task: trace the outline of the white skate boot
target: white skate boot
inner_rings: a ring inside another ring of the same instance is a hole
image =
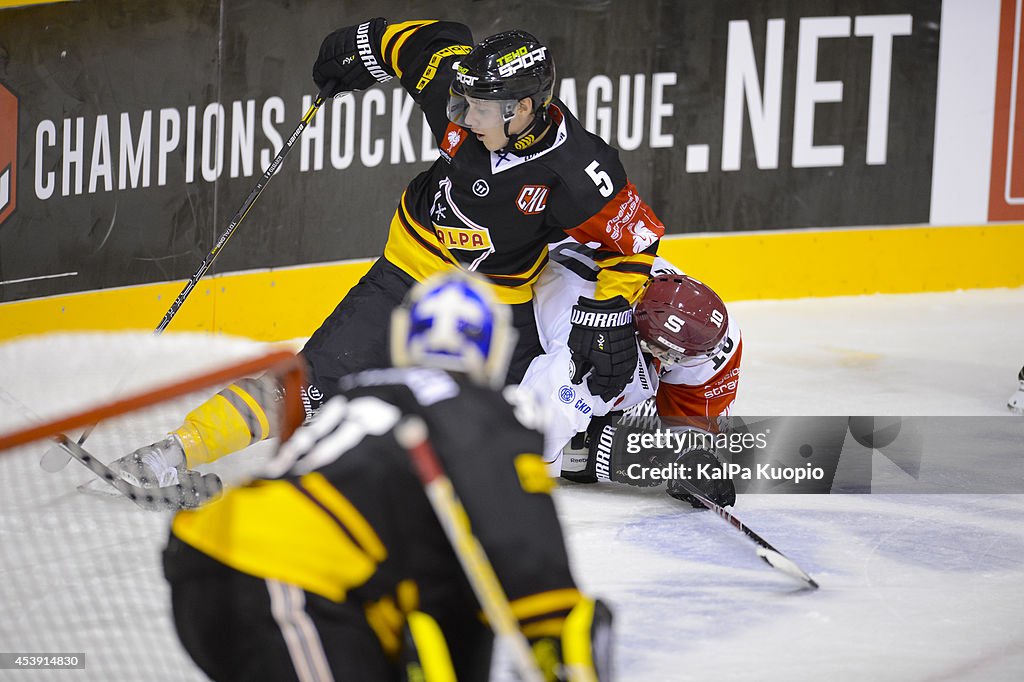
[[[184,450],[180,440],[175,434],[170,434],[163,440],[143,447],[111,463],[111,468],[119,474],[122,479],[134,485],[148,488],[175,485],[180,483],[182,477],[186,472]]]
[[[1024,415],[1024,368],[1023,366],[1018,376],[1019,382],[1018,389],[1009,399],[1007,405],[1008,409],[1014,414],[1019,415]]]

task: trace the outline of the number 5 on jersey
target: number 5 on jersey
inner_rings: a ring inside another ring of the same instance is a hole
[[[604,197],[609,197],[613,192],[613,186],[611,178],[608,173],[599,169],[599,162],[595,159],[585,168],[586,172],[594,182],[597,187],[600,194]]]

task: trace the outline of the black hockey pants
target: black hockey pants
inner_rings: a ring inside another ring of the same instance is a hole
[[[301,352],[310,369],[310,381],[327,399],[336,393],[339,379],[347,374],[368,369],[390,367],[389,335],[391,313],[402,301],[416,280],[381,256],[361,280],[351,289],[334,310],[308,340]],[[538,336],[532,303],[512,305],[513,324],[519,334],[507,377],[507,383],[519,383],[532,359],[543,352]]]

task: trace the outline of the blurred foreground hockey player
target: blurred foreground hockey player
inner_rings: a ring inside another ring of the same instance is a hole
[[[511,305],[513,324],[519,332],[508,375],[509,382],[519,382],[531,360],[541,353],[531,301],[534,286],[548,259],[548,244],[568,236],[579,242],[600,242],[596,282],[589,295],[566,303],[581,312],[574,334],[563,337],[577,361],[577,378],[596,394],[612,398],[626,386],[638,358],[630,310],[648,276],[664,227],[628,178],[615,150],[585,128],[554,95],[556,76],[554,58],[547,46],[525,31],[512,30],[492,35],[476,45],[467,25],[446,21],[414,21],[395,23],[375,18],[331,32],[322,42],[312,73],[319,89],[335,83],[332,94],[365,90],[381,83],[400,84],[422,110],[440,152],[439,159],[407,184],[391,221],[384,253],[308,339],[301,353],[308,365],[311,384],[305,394],[310,414],[336,391],[338,377],[361,370],[388,366],[387,325],[391,310],[400,303],[411,285],[434,273],[460,267],[481,274],[501,301]],[[259,386],[238,382],[192,411],[171,435],[120,460],[121,476],[138,485],[175,483],[182,473],[274,435],[262,426]]]
[[[580,593],[572,576],[540,451],[543,439],[531,424],[536,411],[510,390],[511,404],[497,388],[504,376],[512,341],[507,307],[490,300],[488,289],[460,273],[434,276],[412,290],[408,304],[396,310],[391,334],[395,368],[362,372],[345,378],[339,395],[326,403],[315,419],[287,442],[268,466],[267,475],[198,510],[177,513],[164,559],[178,633],[191,658],[214,680],[486,680],[490,666],[492,637],[473,592],[412,468],[410,456],[396,440],[395,427],[411,414],[426,422],[430,441],[465,508],[468,526],[483,546],[546,680],[608,680],[611,614],[607,606]]]
[[[633,377],[624,390],[609,401],[592,394],[586,386],[573,383],[574,366],[562,340],[570,331],[567,302],[589,294],[595,275],[592,257],[595,249],[566,240],[552,248],[551,263],[538,284],[535,305],[545,354],[533,360],[522,384],[550,413],[544,454],[551,473],[578,482],[614,481],[639,486],[657,485],[649,480],[639,480],[628,475],[632,463],[650,468],[675,463],[719,466],[713,449],[698,437],[691,438],[692,448],[647,448],[631,453],[626,446],[628,439],[660,427],[690,432],[695,436],[717,433],[719,419],[728,415],[736,396],[742,353],[741,329],[717,294],[704,284],[683,274],[665,259],[656,258],[653,270],[656,275],[647,285],[635,309],[640,354]],[[736,497],[731,480],[691,480],[718,505],[732,505]],[[667,493],[703,509],[700,503],[669,481]]]
[[[1009,398],[1007,406],[1010,411],[1014,414],[1020,415],[1024,415],[1024,367],[1022,367],[1018,375],[1018,379],[1019,383],[1017,391]]]

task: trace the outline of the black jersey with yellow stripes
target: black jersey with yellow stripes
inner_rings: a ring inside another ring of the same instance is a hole
[[[513,392],[499,393],[440,370],[406,368],[368,371],[346,378],[341,394],[323,406],[316,419],[293,436],[266,468],[265,477],[227,492],[222,499],[197,510],[178,512],[172,524],[173,535],[213,559],[246,574],[287,582],[332,600],[360,605],[387,650],[397,646],[403,614],[418,608],[441,614],[447,609],[478,609],[467,582],[416,476],[407,453],[397,444],[392,431],[405,415],[417,414],[427,423],[431,441],[465,507],[473,531],[483,545],[524,626],[563,618],[580,598],[571,575],[558,520],[549,493],[553,485],[540,458],[543,437],[522,422],[530,422],[531,407]]]
[[[471,49],[472,36],[462,24],[436,21],[392,24],[382,32],[380,52],[383,64],[394,73],[424,111],[441,153],[437,161],[408,184],[391,226],[385,256],[418,280],[454,264],[487,276],[505,303],[521,303],[532,298],[532,286],[547,260],[547,243],[562,240],[567,233],[582,242],[596,242],[618,256],[600,264],[604,270],[598,284],[598,298],[608,298],[618,294],[635,301],[648,273],[664,228],[629,180],[615,150],[581,125],[565,104],[556,99],[547,107],[547,127],[517,142],[516,149],[490,152],[470,130],[447,121],[446,109],[454,63]]]

